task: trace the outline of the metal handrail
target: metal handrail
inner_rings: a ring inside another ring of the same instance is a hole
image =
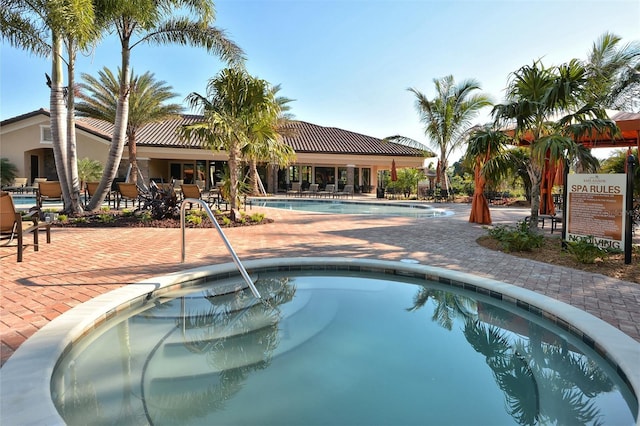
[[[256,298],[263,299],[248,274],[217,221],[214,214],[204,200],[199,199],[187,198],[182,201],[180,209],[180,218],[182,241],[181,263],[185,263],[185,216],[186,204],[198,204],[204,207],[205,210],[210,219],[213,223],[231,255],[243,278]]]

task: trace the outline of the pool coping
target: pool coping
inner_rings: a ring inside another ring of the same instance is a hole
[[[144,304],[167,288],[180,284],[193,284],[212,276],[223,278],[238,275],[236,264],[226,263],[192,269],[152,278],[105,293],[70,310],[56,318],[24,342],[0,370],[0,424],[16,424],[45,425],[64,424],[52,401],[50,383],[53,372],[59,358],[80,338],[108,319],[128,308]],[[640,371],[637,367],[640,356],[640,344],[616,328],[588,313],[565,303],[517,286],[465,273],[427,265],[393,261],[329,257],[255,259],[243,263],[248,271],[301,271],[317,269],[375,272],[422,278],[483,294],[512,303],[551,320],[564,329],[579,337],[613,365],[629,384],[637,400],[640,395]],[[640,413],[636,413],[636,422],[640,422]]]
[[[270,201],[275,202],[293,202],[333,204],[335,203],[371,205],[409,208],[427,210],[433,210],[440,211],[444,213],[441,217],[447,217],[456,213],[444,207],[434,207],[433,205],[421,203],[415,200],[399,201],[391,201],[384,199],[359,199],[307,197],[283,197],[285,196],[261,197],[256,196],[248,199],[252,202]],[[391,214],[353,213],[343,213],[346,214],[360,214],[370,216],[376,215],[387,216]],[[327,212],[316,212],[304,210],[305,213],[330,214]],[[271,208],[283,210],[282,208],[266,206],[260,208]]]

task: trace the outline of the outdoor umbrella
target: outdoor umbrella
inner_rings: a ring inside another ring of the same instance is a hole
[[[486,179],[482,173],[482,163],[479,157],[477,158],[475,167],[474,169],[475,185],[469,221],[471,223],[488,224],[492,223],[490,212],[486,198],[484,195],[484,190],[486,183]]]
[[[395,160],[392,160],[391,169],[391,180],[394,181],[394,182],[398,180],[396,167]]]

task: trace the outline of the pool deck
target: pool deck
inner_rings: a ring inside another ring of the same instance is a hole
[[[395,217],[373,217],[342,215],[325,215],[253,207],[252,211],[268,211],[267,216],[275,220],[273,224],[225,229],[225,233],[241,260],[282,257],[348,257],[390,260],[414,259],[424,264],[452,269],[498,280],[529,289],[577,307],[613,325],[640,343],[640,285],[599,275],[523,259],[483,248],[474,241],[486,232],[481,225],[468,223],[470,204],[438,204],[432,206],[454,210],[453,217],[418,219]],[[15,249],[3,248],[0,252],[0,322],[1,360],[3,364],[24,341],[53,319],[68,310],[102,293],[152,277],[184,269],[233,261],[214,229],[186,230],[186,263],[180,264],[181,230],[144,228],[67,229],[53,228],[51,245],[43,244],[37,253],[30,247],[26,249],[23,263],[16,263]],[[490,207],[494,224],[514,224],[529,214],[529,208]],[[633,242],[639,243],[640,236],[636,235]]]

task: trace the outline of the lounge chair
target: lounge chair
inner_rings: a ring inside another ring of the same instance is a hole
[[[189,199],[187,198],[202,200],[202,193],[200,187],[196,184],[183,184],[179,186],[184,200]],[[191,209],[193,205],[190,202],[189,208]],[[199,206],[201,209],[202,207],[200,204]]]
[[[334,196],[335,192],[335,184],[327,184],[324,189],[324,190],[318,192],[318,196],[325,196],[330,197]]]
[[[301,194],[303,196],[309,196],[309,197],[318,195],[318,189],[319,185],[317,184],[310,184],[308,190],[302,191]]]
[[[43,228],[46,232],[46,242],[51,243],[50,230],[50,223],[42,222],[38,221],[37,211],[33,211],[24,217],[30,220],[24,223],[21,213],[16,212],[12,197],[8,192],[0,192],[0,239],[4,240],[0,245],[6,247],[17,247],[17,261],[22,263],[23,257],[23,251],[26,244],[24,244],[24,234],[33,233],[34,243],[34,251],[38,251],[39,245],[39,231]]]
[[[301,182],[292,182],[291,187],[292,188],[286,192],[287,196],[289,195],[293,195],[297,196],[301,195]]]
[[[38,177],[33,180],[31,186],[26,186],[24,187],[24,191],[29,193],[31,192],[36,193],[38,189],[40,181],[41,182],[46,182],[48,178],[44,177]]]
[[[17,177],[13,180],[12,184],[6,187],[2,188],[2,190],[10,192],[23,192],[26,186],[27,182],[27,178],[21,177]]]
[[[353,199],[354,187],[353,185],[345,185],[342,191],[335,192],[334,195],[335,197],[339,197],[343,196],[347,199],[350,195]]]
[[[135,203],[138,202],[138,207],[140,207],[140,193],[138,188],[136,184],[132,183],[128,183],[120,182],[118,185],[119,192],[117,198],[117,202],[116,209],[120,210],[120,204],[123,199],[125,202],[125,208],[129,207],[128,206],[128,201],[131,200],[134,208],[135,208]]]
[[[61,185],[59,181],[40,181],[38,185],[36,192],[36,206],[40,213],[42,220],[42,209],[44,202],[51,201],[62,201],[62,190]]]

